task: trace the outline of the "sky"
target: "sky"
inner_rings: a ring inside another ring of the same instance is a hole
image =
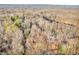
[[[48,4],[61,5],[79,5],[79,0],[0,0],[0,4]]]

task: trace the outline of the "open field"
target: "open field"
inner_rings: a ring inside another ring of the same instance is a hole
[[[47,7],[43,8],[2,8],[1,6],[0,11],[0,54],[7,55],[61,55],[63,54],[68,55],[75,54],[73,55],[79,54],[79,8],[54,8],[56,7],[52,8],[45,8]]]

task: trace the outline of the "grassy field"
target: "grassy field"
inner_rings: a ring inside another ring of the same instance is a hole
[[[0,11],[0,54],[7,55],[21,55],[19,54],[24,55],[60,55],[64,54],[64,55],[79,54],[79,8],[56,8],[58,7],[54,8],[56,7],[48,8],[49,7],[41,8],[11,8],[13,7],[9,8],[2,8],[1,6]]]

